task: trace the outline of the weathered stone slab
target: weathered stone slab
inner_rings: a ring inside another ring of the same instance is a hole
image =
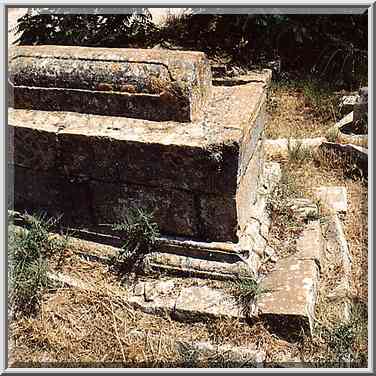
[[[17,108],[25,108],[41,110],[73,111],[78,112],[131,117],[161,121],[171,120],[182,121],[191,121],[201,117],[210,96],[211,88],[211,70],[205,55],[200,52],[189,52],[143,49],[117,49],[58,46],[17,46],[11,50],[9,55],[10,85],[13,95],[11,105]]]
[[[202,195],[198,198],[199,204],[199,211],[198,228],[200,239],[207,241],[213,240],[218,241],[230,241],[235,242],[239,239],[237,235],[238,226],[236,206],[236,197],[232,196],[206,195]]]
[[[318,273],[318,268],[314,260],[304,259],[297,259],[294,255],[289,257],[279,260],[276,266],[276,269],[269,273],[265,279],[260,283],[262,287],[271,291],[261,295],[258,300],[258,304],[260,315],[272,317],[280,317],[287,316],[292,317],[294,316],[300,319],[308,329],[312,328],[318,283],[319,274]]]
[[[318,206],[309,199],[301,198],[294,198],[289,204],[289,206],[295,215],[300,218],[305,220],[306,219],[311,219],[319,216]]]
[[[295,254],[295,258],[301,260],[314,260],[319,266],[321,263],[322,257],[324,250],[324,241],[319,220],[315,220],[307,224],[304,229],[302,233],[296,242],[297,253]]]
[[[60,197],[61,180],[56,175],[52,175],[42,172],[36,173],[28,169],[16,166],[14,169],[14,207],[20,210],[28,210],[32,211],[37,209],[44,210],[51,214],[56,215],[61,213],[62,209]]]
[[[319,282],[319,269],[322,261],[322,257],[325,243],[322,235],[320,222],[317,220],[311,222],[306,225],[301,235],[297,240],[297,252],[291,256],[278,260],[276,264],[275,270],[271,271],[261,282],[261,287],[269,291],[261,295],[258,300],[259,314],[269,319],[278,321],[278,316],[281,320],[290,317],[294,322],[294,318],[304,326],[307,330],[312,330],[315,313],[315,307]]]
[[[59,136],[62,151],[61,156],[64,170],[70,175],[84,174],[90,178],[112,182],[120,182],[172,188],[186,189],[211,193],[235,193],[238,162],[238,146],[234,144],[220,144],[210,149],[203,145],[199,146],[187,145],[183,143],[177,144],[164,143],[168,140],[168,127],[165,131],[166,138],[153,143],[153,138],[158,131],[151,130],[139,141],[125,139],[120,126],[117,127],[118,131],[114,131],[114,124],[106,131],[105,126],[93,125],[85,135],[85,128],[72,127],[62,132]],[[149,135],[151,140],[146,140]],[[98,134],[93,134],[96,130]]]
[[[176,301],[174,309],[174,317],[175,317],[181,320],[194,321],[200,321],[204,319],[225,317],[230,318],[240,318],[244,317],[239,306],[234,298],[220,290],[207,287],[208,286],[193,286],[182,290]]]
[[[354,114],[352,110],[350,113],[349,113],[345,116],[333,126],[340,130],[344,127],[347,126],[353,122],[353,118]]]
[[[239,180],[236,200],[237,206],[238,219],[240,227],[244,226],[248,222],[250,217],[255,216],[254,207],[259,195],[259,190],[264,172],[264,160],[263,147],[264,145],[263,140],[259,140],[256,149],[243,174]]]
[[[55,174],[42,171],[38,172],[25,168],[14,166],[14,199],[13,203],[15,208],[21,211],[36,212],[43,211],[52,216],[62,216],[61,222],[70,225],[78,224],[84,225],[92,222],[92,219],[90,206],[91,202],[87,184],[76,182],[73,183]]]
[[[322,269],[323,277],[323,281],[321,284],[322,293],[327,300],[327,305],[334,307],[331,311],[336,317],[335,319],[345,322],[351,319],[351,301],[349,298],[351,295],[351,285],[352,275],[351,270],[352,260],[342,223],[337,213],[330,216],[325,224],[325,262]],[[337,272],[333,274],[333,266]]]
[[[347,202],[347,191],[345,187],[334,187],[331,186],[327,187],[321,187],[314,189],[314,193],[319,200],[324,205],[329,209],[335,212],[346,213],[348,205]]]
[[[9,142],[9,157],[10,161],[20,167],[31,168],[38,171],[50,171],[54,169],[56,163],[58,148],[56,135],[59,129],[58,116],[54,117],[52,113],[45,117],[45,121],[37,126],[38,128],[29,127],[27,121],[33,121],[33,115],[32,111],[25,111],[23,118],[27,123],[20,122],[17,127],[10,126],[8,130]]]
[[[347,134],[340,132],[339,132],[337,137],[340,143],[351,144],[358,146],[365,147],[363,148],[368,148],[368,135],[364,135],[358,134],[360,135],[352,134]]]
[[[232,263],[226,262],[212,261],[193,257],[155,252],[145,256],[144,262],[146,270],[151,272],[158,271],[183,276],[200,277],[223,280],[237,278],[235,277],[251,278],[255,277],[245,262],[240,260]]]

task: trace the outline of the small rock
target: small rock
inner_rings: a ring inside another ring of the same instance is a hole
[[[267,246],[264,251],[267,256],[269,257],[270,261],[275,262],[279,261],[278,260],[278,258],[275,251],[272,247],[268,246]]]
[[[158,296],[158,292],[154,283],[152,283],[146,282],[144,285],[144,297],[146,302],[150,302],[154,301],[157,296]]]
[[[141,283],[137,283],[134,288],[134,295],[137,296],[142,296],[144,293],[144,284],[142,281]]]
[[[311,218],[317,218],[318,216],[318,210],[317,205],[312,202],[311,200],[302,198],[301,199],[297,198],[290,202],[290,207],[296,216],[302,219]]]
[[[345,96],[341,98],[340,103],[339,105],[341,114],[344,114],[350,112],[348,111],[353,111],[355,105],[359,99],[359,95],[351,95],[349,96]]]

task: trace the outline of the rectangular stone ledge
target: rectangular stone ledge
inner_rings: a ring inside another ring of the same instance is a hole
[[[38,132],[34,133],[34,140],[27,136],[21,128],[44,129],[46,124],[52,125],[51,134],[58,133],[58,145],[61,152],[58,163],[67,175],[88,176],[93,179],[114,182],[121,181],[142,184],[160,184],[166,187],[186,189],[210,193],[236,193],[236,177],[241,173],[241,165],[246,166],[254,152],[261,129],[253,134],[255,112],[259,111],[260,94],[264,91],[256,83],[237,87],[219,87],[214,90],[213,98],[208,109],[205,121],[194,122],[189,127],[175,122],[155,122],[143,120],[62,112],[9,110],[9,125],[17,129],[20,140],[27,138],[34,144],[38,144]],[[35,150],[24,143],[25,153],[33,157]],[[246,155],[241,151],[244,147],[248,148]],[[243,140],[243,133],[249,134]],[[253,141],[249,143],[250,134]]]
[[[261,295],[257,302],[260,315],[268,317],[283,317],[287,316],[302,322],[305,327],[312,330],[313,324],[315,306],[318,287],[319,273],[318,268],[314,260],[304,260],[296,259],[293,255],[279,261],[275,271],[270,272],[261,283],[261,287],[269,291]]]
[[[246,180],[250,187],[254,187],[259,174],[261,154],[255,151],[261,133],[256,132],[245,157],[242,153],[243,134],[250,134],[249,130],[254,127],[255,112],[260,111],[260,96],[264,89],[262,85],[253,83],[236,87],[216,87],[206,120],[193,123],[188,127],[174,122],[160,123],[142,120],[78,114],[67,112],[30,111],[9,109],[9,126],[19,134],[20,152],[18,160],[27,162],[27,155],[33,160],[44,160],[43,147],[35,148],[29,145],[38,145],[40,131],[46,132],[51,153],[46,155],[46,163],[42,164],[45,170],[73,183],[85,182],[90,185],[88,200],[94,223],[114,221],[125,206],[145,199],[145,206],[157,212],[158,222],[166,234],[186,236],[207,241],[237,241],[238,215],[236,210],[238,185]],[[239,182],[240,165],[247,163],[242,159],[250,157],[247,165],[257,170],[250,173]],[[29,163],[27,167],[32,170],[39,163]],[[112,185],[113,193],[103,191]],[[127,187],[128,191],[121,191],[121,187]],[[168,210],[172,210],[173,216],[169,215]],[[174,209],[171,204],[174,197]]]
[[[187,52],[147,49],[119,49],[57,46],[18,46],[11,49],[9,56],[9,78],[10,104],[16,108],[26,108],[40,110],[75,111],[76,112],[130,117],[160,121],[174,120],[184,122],[196,120],[201,117],[210,97],[211,89],[211,71],[208,61],[203,52]]]
[[[238,162],[238,148],[236,143],[226,145],[222,144],[212,149],[206,148],[205,145],[197,146],[153,143],[153,134],[150,134],[150,141],[139,142],[130,140],[113,139],[105,137],[78,134],[73,131],[67,130],[58,134],[61,147],[61,163],[65,172],[70,176],[85,175],[96,180],[165,187],[208,193],[235,193],[236,187],[236,178]]]
[[[254,279],[254,275],[250,270],[247,264],[239,259],[235,262],[231,263],[222,261],[220,262],[191,257],[164,253],[154,252],[145,257],[144,263],[145,265],[145,270],[147,273],[160,272],[168,273],[173,275],[205,278],[223,280],[231,280],[237,278],[247,278]]]

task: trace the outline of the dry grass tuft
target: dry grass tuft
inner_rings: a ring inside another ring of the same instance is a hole
[[[310,82],[301,82],[303,83],[281,84],[276,83],[272,86],[269,97],[268,110],[269,117],[266,132],[266,137],[271,139],[282,138],[307,138],[325,136],[331,126],[333,126],[336,120],[336,115],[333,111],[336,98],[326,91],[317,90],[317,86]]]

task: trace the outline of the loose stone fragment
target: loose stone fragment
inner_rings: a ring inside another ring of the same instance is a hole
[[[314,190],[315,195],[320,201],[323,204],[328,208],[334,211],[334,212],[345,213],[347,212],[347,192],[345,187],[319,187]]]

